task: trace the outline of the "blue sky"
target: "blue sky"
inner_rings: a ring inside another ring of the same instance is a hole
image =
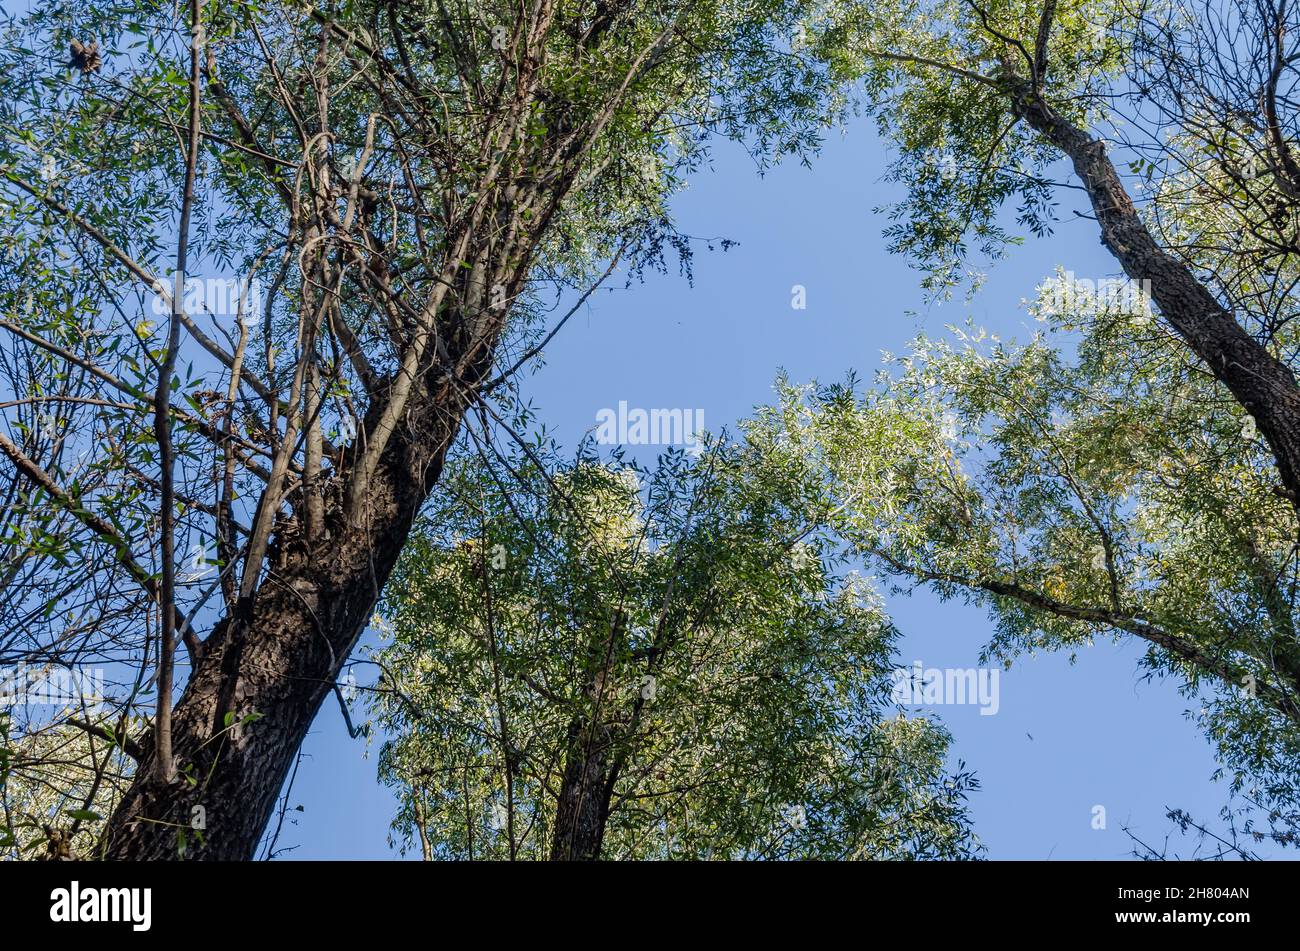
[[[674,207],[685,232],[739,241],[728,252],[699,250],[693,287],[674,273],[594,297],[546,350],[546,365],[523,386],[561,442],[572,447],[595,423],[598,409],[618,406],[702,408],[710,430],[732,423],[772,397],[771,385],[779,367],[797,381],[839,379],[851,368],[868,380],[884,349],[899,353],[919,329],[934,335],[969,318],[1005,337],[1028,338],[1032,322],[1020,303],[1059,265],[1082,277],[1118,276],[1118,267],[1099,244],[1095,224],[1062,207],[1060,228],[1050,238],[1034,239],[995,267],[975,299],[927,307],[917,272],[885,251],[883,216],[871,212],[894,193],[881,179],[887,156],[868,122],[860,121],[830,138],[811,170],[792,164],[758,176],[750,159],[735,145],[719,145],[712,168],[699,174]],[[954,737],[953,752],[978,773],[984,786],[972,799],[975,827],[993,859],[1113,859],[1130,857],[1131,844],[1121,825],[1157,846],[1170,831],[1165,807],[1180,807],[1210,822],[1227,799],[1225,784],[1211,782],[1215,765],[1209,745],[1183,714],[1189,704],[1170,682],[1144,682],[1137,672],[1138,644],[1098,642],[1071,666],[1065,654],[1026,658],[1002,674],[998,715],[982,717],[975,705],[937,708]],[[376,782],[374,749],[348,737],[336,703],[328,701],[309,736],[291,804],[304,806],[279,839],[295,858],[395,858],[386,841],[394,797]],[[918,591],[888,601],[904,637],[898,660],[933,667],[974,667],[992,628],[983,612]],[[791,309],[791,287],[807,288],[807,310]],[[1093,829],[1093,807],[1105,806],[1107,828]],[[1185,855],[1194,843],[1176,836],[1170,842]]]

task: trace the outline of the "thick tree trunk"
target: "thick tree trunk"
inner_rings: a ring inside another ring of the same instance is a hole
[[[1150,293],[1165,318],[1256,422],[1274,454],[1280,478],[1293,503],[1300,507],[1300,388],[1291,369],[1252,337],[1185,265],[1160,247],[1147,229],[1106,152],[1105,144],[1059,115],[1023,78],[1013,77],[1004,81],[1017,113],[1070,160],[1089,196],[1102,231],[1102,240],[1133,281],[1149,281]]]
[[[608,628],[592,639],[587,660],[590,678],[586,686],[588,706],[575,715],[569,726],[565,759],[565,770],[558,799],[551,853],[552,861],[594,861],[600,857],[614,786],[621,767],[623,750],[616,751],[619,698],[611,690],[613,658],[624,642],[628,617],[622,608],[614,611]]]
[[[361,531],[349,529],[343,517],[341,489],[327,485],[326,524],[329,536],[313,546],[279,533],[268,559],[268,573],[243,609],[218,623],[173,713],[173,742],[179,779],[166,786],[154,780],[149,746],[132,785],[108,821],[102,845],[107,859],[179,859],[182,833],[187,841],[186,859],[246,860],[253,857],[299,746],[366,624],[429,488],[435,483],[462,416],[462,407],[435,406],[428,412],[429,426],[410,428],[426,438],[419,442],[395,434],[370,485],[367,522]]]
[[[558,802],[552,845],[551,860],[556,861],[594,861],[600,857],[613,787],[610,751],[613,736],[610,727],[576,722],[570,728],[565,770]]]

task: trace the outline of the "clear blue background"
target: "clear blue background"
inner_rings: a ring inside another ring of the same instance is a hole
[[[896,195],[881,179],[888,154],[865,121],[830,139],[811,170],[791,164],[759,177],[751,160],[735,145],[719,145],[711,170],[699,174],[675,205],[680,225],[690,235],[733,238],[739,246],[711,253],[699,246],[693,287],[674,273],[614,292],[598,292],[546,351],[546,366],[524,384],[549,426],[571,447],[595,424],[596,411],[627,399],[629,407],[703,407],[709,429],[732,423],[772,397],[771,384],[780,366],[796,381],[840,379],[850,367],[869,380],[883,349],[899,353],[920,328],[933,335],[970,317],[1005,337],[1027,338],[1032,332],[1022,301],[1060,264],[1081,277],[1118,276],[1117,265],[1100,246],[1095,224],[1062,205],[1055,235],[1028,243],[992,269],[989,281],[974,300],[926,307],[916,271],[884,250],[884,217],[871,211]],[[1184,715],[1189,704],[1170,682],[1145,683],[1137,673],[1140,645],[1098,642],[1071,667],[1065,654],[1026,659],[1002,674],[1000,712],[982,717],[975,706],[937,708],[955,738],[953,753],[977,770],[984,788],[972,798],[976,829],[993,859],[1130,858],[1132,844],[1121,825],[1158,847],[1172,831],[1164,810],[1178,806],[1211,823],[1228,796],[1224,784],[1211,782],[1215,765],[1209,745]],[[365,741],[348,739],[337,705],[329,701],[316,721],[290,802],[304,807],[280,838],[296,858],[376,858],[396,855],[386,844],[394,797],[375,782],[374,756],[364,759]],[[890,610],[905,636],[898,662],[971,668],[992,629],[983,612],[918,592],[890,599]],[[807,310],[791,309],[791,286],[807,287]],[[1092,829],[1093,806],[1106,807],[1107,829]],[[1196,842],[1173,834],[1171,847],[1188,855]],[[1078,194],[1062,189],[1062,202]]]

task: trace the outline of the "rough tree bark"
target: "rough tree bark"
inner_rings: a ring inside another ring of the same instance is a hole
[[[552,861],[592,861],[600,858],[616,775],[610,753],[615,739],[613,728],[596,720],[575,720],[570,726],[565,771],[557,806],[551,857]]]
[[[615,611],[609,629],[590,644],[588,668],[591,672],[586,688],[587,706],[575,715],[569,726],[564,773],[558,798],[552,841],[551,861],[592,861],[600,857],[614,787],[621,768],[626,737],[617,724],[623,720],[621,706],[611,687],[615,654],[625,642],[627,614],[621,609]]]
[[[279,537],[270,555],[269,576],[237,614],[224,618],[205,642],[205,651],[173,713],[173,747],[181,780],[168,784],[158,783],[149,768],[153,751],[148,746],[135,783],[108,821],[103,850],[107,859],[174,859],[180,857],[180,833],[187,834],[189,856],[221,860],[252,859],[299,746],[369,618],[422,502],[437,478],[462,416],[463,406],[431,404],[426,425],[413,427],[423,438],[394,438],[371,484],[369,525],[360,533],[347,528],[339,499],[327,507],[327,525],[334,544],[309,547],[294,537]],[[203,807],[205,829],[200,840],[190,828],[196,807]],[[239,725],[249,714],[257,714],[255,722]]]

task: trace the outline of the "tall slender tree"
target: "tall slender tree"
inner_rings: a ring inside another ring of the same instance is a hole
[[[670,453],[650,473],[588,457],[543,469],[521,454],[500,467],[471,459],[447,477],[445,503],[430,510],[403,556],[381,609],[392,637],[373,659],[382,672],[371,696],[385,736],[380,775],[400,791],[399,834],[432,857],[592,859],[823,858],[962,858],[981,854],[969,826],[966,797],[978,783],[966,770],[947,771],[948,735],[936,721],[891,709],[891,653],[896,636],[869,581],[841,571],[845,550],[830,530],[832,509],[808,475],[741,444],[717,443],[697,459]]]
[[[1101,0],[905,0],[887,4],[828,3],[804,30],[814,48],[843,78],[864,82],[866,104],[901,149],[892,174],[909,187],[909,198],[896,208],[895,245],[932,267],[936,286],[958,279],[970,240],[996,255],[1014,238],[1000,217],[1008,200],[1019,201],[1019,222],[1040,233],[1048,230],[1059,189],[1081,188],[1102,242],[1128,277],[1149,290],[1161,320],[1255,421],[1276,462],[1281,492],[1300,506],[1300,393],[1286,340],[1277,336],[1293,317],[1300,164],[1296,159],[1299,10],[1287,0],[1207,0],[1192,5]],[[1059,185],[1052,177],[1062,159],[1074,175]]]

